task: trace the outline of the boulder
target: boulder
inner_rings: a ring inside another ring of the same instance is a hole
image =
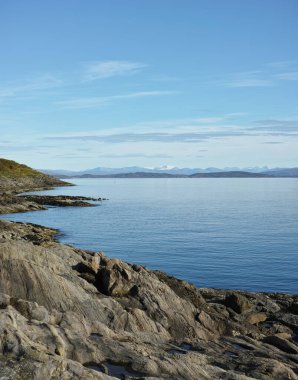
[[[268,316],[264,313],[253,313],[248,315],[246,321],[251,324],[258,324],[258,323],[266,321],[267,317]]]
[[[99,291],[106,295],[113,296],[125,296],[129,294],[131,289],[134,285],[131,281],[132,277],[131,271],[128,266],[121,262],[117,260],[110,260],[105,267],[101,267],[97,273],[96,280],[96,285]]]
[[[241,314],[247,311],[252,309],[252,305],[250,301],[244,296],[240,294],[235,292],[226,296],[224,303],[225,305],[235,311],[236,313]]]

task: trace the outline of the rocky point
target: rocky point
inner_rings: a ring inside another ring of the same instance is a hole
[[[263,293],[197,288],[191,284],[159,271],[152,271],[142,266],[123,262],[116,258],[110,258],[103,253],[81,250],[55,241],[56,230],[27,223],[17,223],[1,220],[0,228],[0,378],[17,380],[70,379],[141,379],[214,380],[218,379],[243,380],[253,379],[268,380],[298,380],[298,295],[277,293]],[[0,212],[43,208],[50,204],[56,206],[85,206],[89,201],[93,205],[98,200],[69,197],[21,196],[6,191],[0,198]]]

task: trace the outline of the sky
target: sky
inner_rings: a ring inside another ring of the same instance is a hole
[[[280,167],[298,167],[298,0],[292,0],[45,0],[0,0],[0,156],[21,162],[36,168],[81,170],[96,167],[116,167],[133,166],[156,167],[164,165],[182,167],[250,167],[257,166]]]

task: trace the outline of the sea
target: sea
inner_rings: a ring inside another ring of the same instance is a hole
[[[104,251],[107,256],[119,258],[130,263],[135,263],[163,271],[192,283],[199,287],[208,287],[257,291],[298,293],[298,178],[146,178],[126,179],[115,178],[83,179],[70,179],[76,186],[70,187],[63,187],[36,193],[54,195],[78,195],[109,198],[105,201],[94,202],[94,207],[51,207],[46,211],[38,211],[5,215],[0,218],[16,221],[28,222],[52,227],[59,230],[58,238],[60,242],[89,250]]]

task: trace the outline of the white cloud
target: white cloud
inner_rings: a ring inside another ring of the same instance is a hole
[[[233,81],[227,84],[230,87],[254,87],[266,87],[271,86],[273,85],[272,81],[264,79],[250,78],[244,78],[240,79],[236,79]]]
[[[298,79],[298,71],[294,71],[290,72],[286,72],[278,74],[277,73],[275,77],[280,80],[293,81],[297,81]]]
[[[282,69],[292,67],[292,66],[297,64],[297,61],[291,60],[287,60],[285,61],[277,61],[271,62],[265,65],[266,66],[275,68],[280,69]]]
[[[148,65],[141,63],[137,62],[123,61],[119,61],[109,60],[111,61],[106,61],[92,62],[86,65],[85,72],[85,80],[91,81],[94,80],[107,78],[115,76],[128,75],[135,74],[144,68],[148,66]]]
[[[164,124],[160,121],[152,122],[145,122],[130,126],[128,126],[124,129],[119,128],[114,130],[108,129],[87,132],[83,131],[79,133],[71,133],[59,135],[45,136],[44,138],[49,141],[58,141],[62,142],[66,140],[74,142],[97,143],[109,144],[110,145],[127,143],[129,144],[150,143],[154,142],[164,144],[182,144],[197,143],[209,141],[226,140],[234,139],[240,137],[250,139],[256,138],[256,141],[259,137],[261,142],[276,141],[273,137],[288,138],[298,137],[297,128],[297,120],[260,120],[244,125],[226,123],[212,124],[201,124],[198,117],[193,119],[165,120]]]
[[[297,69],[288,67],[281,62],[280,65],[270,65],[270,70],[259,70],[243,72],[236,73],[228,75],[227,78],[220,81],[219,84],[228,87],[240,88],[243,87],[268,87],[279,84],[282,81],[298,81],[298,73]]]
[[[87,81],[123,75],[130,75],[135,74],[148,65],[136,62],[124,61],[102,61],[100,62],[92,62],[86,65],[84,69],[79,71],[79,78],[74,77],[75,72],[71,70],[68,72],[61,72],[59,76],[63,76],[63,79],[59,78],[54,74],[48,73],[36,73],[36,74],[17,82],[12,82],[4,84],[0,84],[0,103],[10,98],[35,96],[37,92],[56,88],[64,86],[74,86],[82,84],[82,78]]]
[[[224,120],[226,118],[222,117],[204,117],[200,118],[194,119],[196,122],[201,123],[212,124],[220,122]]]
[[[237,112],[233,113],[228,113],[223,115],[217,116],[196,117],[190,118],[185,118],[167,119],[148,121],[144,122],[140,122],[134,125],[134,130],[140,131],[141,130],[151,130],[149,131],[157,130],[160,128],[164,129],[166,128],[170,129],[177,128],[181,128],[191,130],[196,130],[199,128],[203,129],[216,127],[228,122],[232,119],[238,119],[243,116],[247,116],[249,114],[245,112]]]
[[[23,82],[18,84],[14,83],[2,86],[0,86],[0,98],[4,98],[13,97],[17,96],[21,94],[30,94],[37,91],[44,90],[61,86],[64,82],[62,80],[50,74],[41,75],[34,77],[36,78],[29,79]]]
[[[265,76],[262,72],[258,71],[250,71],[252,72],[248,72],[238,73],[232,76],[225,84],[228,87],[264,87],[271,86],[273,85],[273,81],[272,79]]]
[[[115,95],[103,97],[90,97],[73,99],[61,101],[56,103],[64,108],[74,109],[93,108],[101,107],[108,103],[113,102],[111,101],[118,100],[136,98],[151,97],[171,95],[178,94],[174,91],[141,91],[143,92],[138,92],[125,94],[121,95]]]

